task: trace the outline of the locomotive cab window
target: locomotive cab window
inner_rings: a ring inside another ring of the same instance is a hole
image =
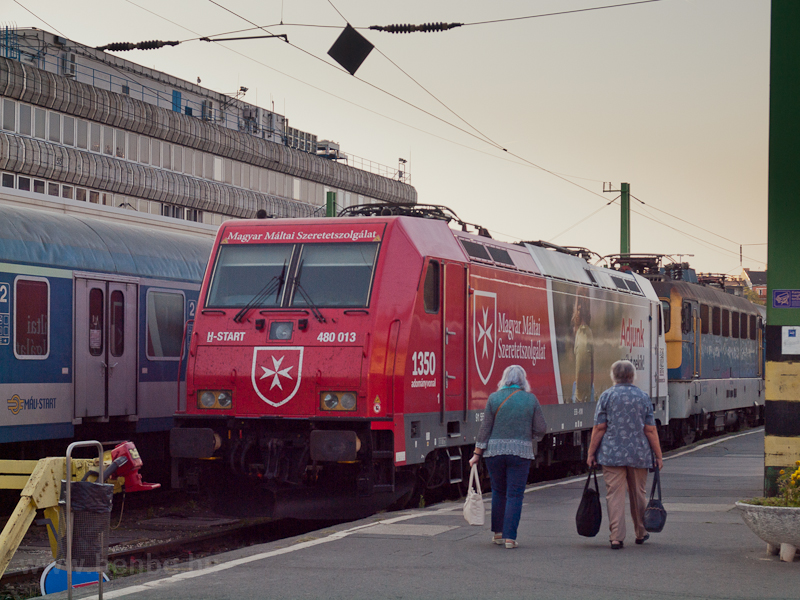
[[[280,307],[294,244],[271,244],[269,245],[229,245],[220,247],[210,285],[206,307],[213,308],[240,308],[257,299],[256,307]]]
[[[302,307],[313,305],[319,307],[368,307],[369,298],[378,246],[377,241],[368,243],[353,243],[307,244],[303,246],[296,275],[293,281],[291,306]]]
[[[48,279],[29,277],[18,277],[14,284],[14,351],[17,359],[42,360],[49,356],[50,298],[50,291]]]
[[[693,330],[692,323],[692,305],[688,302],[684,302],[682,306],[681,315],[681,327],[682,333],[689,333]]]
[[[708,334],[710,329],[709,325],[710,323],[709,313],[709,309],[708,305],[701,304],[700,307],[701,331],[702,334]]]
[[[431,260],[428,265],[424,286],[424,298],[425,312],[433,314],[439,312],[439,305],[440,287],[439,283],[440,279],[440,265],[438,261]]]
[[[671,308],[670,304],[668,300],[661,300],[661,304],[663,315],[664,333],[670,332],[671,320]]]

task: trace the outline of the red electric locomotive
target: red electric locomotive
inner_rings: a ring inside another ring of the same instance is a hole
[[[659,301],[648,281],[637,275],[594,267],[579,257],[530,244],[508,244],[448,227],[455,217],[441,207],[357,207],[361,215],[335,218],[228,221],[221,226],[203,284],[196,318],[188,331],[187,382],[171,437],[174,486],[203,485],[202,468],[219,469],[214,480],[230,487],[233,473],[250,489],[222,502],[228,511],[304,517],[352,517],[402,502],[427,489],[461,483],[489,394],[495,390],[504,367],[521,364],[544,409],[550,432],[538,449],[537,465],[583,459],[597,397],[611,382],[608,374],[613,361],[627,357],[637,366],[637,384],[651,394],[660,420],[667,417],[666,367]],[[392,216],[398,209],[418,216]]]

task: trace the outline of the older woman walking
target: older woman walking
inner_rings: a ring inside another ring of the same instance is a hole
[[[518,365],[512,365],[505,369],[496,392],[490,395],[486,405],[482,424],[477,437],[474,455],[469,461],[471,466],[475,464],[484,456],[491,480],[492,495],[491,525],[493,533],[492,541],[496,544],[505,544],[506,548],[517,548],[517,530],[520,519],[525,487],[531,462],[534,457],[533,441],[543,438],[547,427],[537,397],[531,393],[524,369]]]
[[[635,367],[630,361],[622,360],[612,364],[611,377],[614,384],[601,395],[596,407],[594,424],[586,463],[591,467],[595,464],[602,465],[606,488],[607,509],[610,523],[610,543],[612,549],[622,549],[626,534],[625,511],[624,507],[626,491],[629,497],[631,514],[635,529],[636,544],[642,544],[650,537],[644,527],[644,513],[646,506],[646,486],[648,469],[655,463],[660,470],[663,465],[662,454],[655,422],[651,398],[644,392],[633,384],[635,377]]]

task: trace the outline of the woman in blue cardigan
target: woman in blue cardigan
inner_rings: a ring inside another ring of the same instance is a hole
[[[518,546],[516,539],[524,494],[531,462],[534,457],[533,441],[537,441],[544,436],[547,426],[537,398],[531,392],[524,369],[517,364],[506,368],[498,385],[498,391],[490,395],[487,402],[473,457],[469,461],[472,467],[483,455],[490,475],[492,491],[491,523],[494,543],[510,549]]]

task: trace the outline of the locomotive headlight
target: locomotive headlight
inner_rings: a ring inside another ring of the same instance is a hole
[[[326,392],[322,396],[323,409],[330,410],[335,410],[339,404],[339,400],[335,393]]]
[[[203,409],[229,409],[232,405],[232,392],[228,390],[199,390],[197,396],[197,407]]]
[[[199,396],[199,401],[200,407],[208,409],[213,408],[216,402],[216,399],[213,393],[209,391],[202,391]]]
[[[269,340],[288,340],[292,338],[293,322],[274,322],[270,324]]]
[[[357,404],[357,397],[355,392],[347,392],[329,391],[320,393],[320,409],[327,411],[352,411],[356,410]]]
[[[345,392],[340,398],[340,402],[342,409],[347,410],[354,410],[356,406],[356,398],[355,394],[349,392]]]
[[[221,391],[217,397],[217,402],[221,408],[226,409],[231,407],[232,401],[232,397],[230,392],[225,391]]]

